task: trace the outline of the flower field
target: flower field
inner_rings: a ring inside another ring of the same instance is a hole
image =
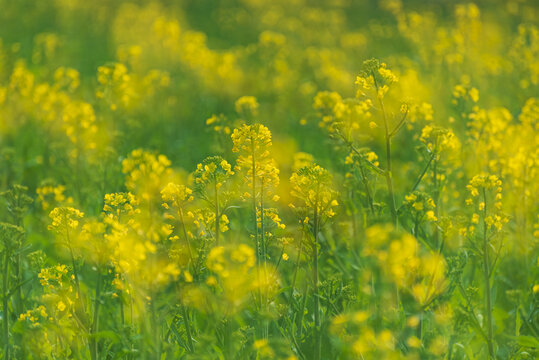
[[[532,0],[421,1],[417,0],[0,0],[0,359],[150,359],[233,360],[538,359],[539,350],[539,2]]]

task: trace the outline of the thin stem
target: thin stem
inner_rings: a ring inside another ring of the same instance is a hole
[[[363,158],[363,154],[356,149],[350,140],[349,140],[339,131],[336,132],[342,139],[350,148],[350,149],[359,156],[359,167],[360,171],[361,179],[365,188],[365,192],[367,197],[368,204],[372,214],[374,217],[374,211],[373,200],[368,183],[367,177],[365,173],[365,170],[363,166],[363,161],[365,161],[383,173],[384,172],[373,165],[375,164],[370,163],[368,160]]]
[[[430,166],[435,156],[435,153],[433,152],[426,165],[422,172],[414,184],[410,192],[411,192],[415,191],[424,177]]]
[[[219,204],[218,191],[216,174],[214,172],[214,182],[215,202],[215,232],[216,246],[219,246],[220,226],[220,218],[219,220],[220,214]]]
[[[260,214],[261,231],[260,238],[264,269],[265,277],[266,284],[267,284],[267,280],[266,267],[267,267],[265,236],[264,212],[264,179],[261,179],[261,191],[260,208],[261,216]]]
[[[519,306],[518,310],[520,314],[520,317],[524,320],[523,322],[530,331],[534,337],[539,338],[539,335],[533,326],[533,322],[530,321],[529,317],[526,317],[521,308]]]
[[[98,332],[99,326],[99,316],[100,304],[99,297],[100,299],[102,276],[100,267],[98,267],[98,272],[96,288],[95,294],[94,305],[94,312],[92,328],[92,334],[94,337],[92,341],[94,349],[95,358],[99,360],[98,346],[98,342],[94,335]]]
[[[347,139],[338,131],[337,130],[337,134],[343,139],[347,146],[349,146],[352,151],[358,155],[360,156],[364,155],[353,145],[353,143]],[[377,172],[377,173],[382,175],[385,174],[385,171],[377,166],[373,163],[367,159],[364,159],[365,162]]]
[[[471,301],[468,296],[460,280],[458,283],[458,287],[459,291],[465,300],[466,302],[468,314],[471,315],[471,319],[472,319],[475,326],[478,330],[480,334],[484,339],[488,341],[487,335],[484,332],[483,328],[482,328],[478,319],[473,310],[473,307]]]
[[[66,229],[66,233],[67,245],[70,255],[73,268],[73,275],[75,282],[79,299],[80,305],[83,313],[86,314],[84,302],[82,296],[82,291],[81,293],[79,278],[74,255],[73,250],[71,246],[70,240],[69,231],[70,230]],[[89,319],[85,319],[86,322]],[[87,326],[87,324],[84,325]]]
[[[304,232],[303,229],[300,233],[300,240],[299,249],[294,271],[293,278],[291,286],[290,298],[292,299],[296,282],[300,263],[303,246],[303,236]]]
[[[487,237],[488,227],[486,223],[487,209],[487,204],[486,191],[483,187],[483,197],[485,205],[483,211],[483,271],[485,286],[485,291],[486,305],[485,314],[487,318],[487,342],[490,358],[494,358],[493,332],[492,319],[491,289],[490,282],[489,257],[488,246],[489,246]]]
[[[289,318],[285,319],[288,321],[288,326],[285,327],[285,330],[287,330],[291,338],[295,348],[297,352],[301,359],[305,359],[305,355],[302,352],[300,347],[292,330],[292,325]]]
[[[181,306],[182,310],[182,314],[186,331],[186,335],[188,340],[189,345],[189,349],[192,353],[194,350],[194,346],[190,324],[190,323],[186,307],[182,304]]]
[[[384,104],[381,97],[378,93],[379,89],[374,72],[372,74],[374,81],[376,89],[376,95],[378,99],[382,113],[384,125],[385,132],[386,152],[387,168],[385,173],[386,179],[389,195],[389,204],[393,223],[396,228],[398,224],[397,219],[397,214],[394,195],[393,182],[392,170],[391,149],[391,135],[389,131],[389,127],[386,113],[385,109]]]
[[[81,324],[87,331],[89,324],[90,320],[87,313],[86,314],[85,306],[82,295],[76,263],[75,258],[71,244],[70,240],[69,231],[66,226],[66,235],[67,245],[70,255],[73,268],[73,275],[75,282],[76,287],[79,300],[79,304],[81,311],[84,316],[81,320]],[[94,348],[92,338],[88,342],[90,353],[92,360],[97,358],[94,352],[95,346]],[[78,315],[75,316],[78,317]]]
[[[82,303],[82,298],[80,288],[79,279],[77,270],[75,260],[74,254],[71,246],[69,232],[66,228],[66,232],[67,246],[70,253],[70,256],[73,268],[73,274],[79,297],[79,298]]]
[[[260,285],[260,245],[258,239],[258,219],[257,212],[256,189],[256,171],[255,150],[254,139],[251,135],[250,141],[251,140],[252,176],[252,202],[254,218],[254,233],[256,248],[257,273],[257,280]],[[259,286],[259,294],[260,306],[262,306],[262,299],[261,292]]]
[[[230,337],[231,337],[231,330],[230,321],[227,317],[226,319],[225,317],[223,327],[224,327],[223,338],[223,343],[225,350],[225,360],[229,360],[233,358],[232,353]]]
[[[158,324],[159,324],[158,320],[158,316],[155,307],[155,293],[152,292],[152,297],[150,302],[151,322],[151,329],[153,333],[154,339],[153,347],[155,352],[155,359],[161,359],[161,351],[160,330]]]
[[[368,185],[367,179],[364,168],[362,162],[363,161],[362,157],[360,157],[359,162],[360,173],[361,175],[362,181],[364,185],[368,203],[372,215],[374,216],[374,208],[372,196]]]
[[[25,281],[23,281],[23,276],[21,267],[22,259],[22,245],[23,237],[20,237],[17,242],[17,246],[15,260],[15,265],[14,269],[17,287],[15,291],[15,314],[17,319],[24,311],[23,294],[22,292]],[[22,334],[19,333],[14,335],[14,340],[19,349],[19,357],[26,358],[25,352],[25,348],[22,342]],[[21,226],[21,221],[19,217],[17,217],[15,223],[17,226]],[[17,201],[19,202],[20,198],[18,196]],[[21,204],[17,204],[18,208]]]
[[[399,123],[389,135],[392,137],[397,133],[404,124],[406,120],[408,112],[408,110],[404,113],[402,118],[400,122]]]
[[[120,306],[120,312],[122,328],[125,324],[125,319],[124,306],[123,295],[123,291],[119,291],[120,295],[118,298],[119,298]]]
[[[21,268],[21,252],[22,244],[20,239],[17,244],[18,244],[17,249],[17,254],[15,258],[16,263],[15,264],[15,271],[16,283],[22,285],[17,287],[16,294],[16,312],[17,318],[23,311],[23,305],[22,286],[23,282]]]
[[[268,286],[269,284],[267,270],[267,253],[265,236],[264,215],[264,177],[261,180],[260,212],[261,212],[260,218],[261,224],[261,247],[263,260],[264,282],[265,291],[264,292],[264,303],[263,305],[265,309],[266,305],[267,307],[269,294],[268,293]],[[264,333],[264,337],[267,338],[268,336],[268,324],[266,323],[263,328]]]
[[[4,353],[4,359],[9,360],[10,356],[9,331],[9,318],[8,311],[9,313],[8,304],[8,281],[9,269],[8,265],[10,252],[6,248],[4,251],[5,255],[4,258],[4,262],[2,282],[3,286],[2,288],[3,292],[2,296],[3,302],[3,333],[5,350]]]
[[[319,296],[319,289],[318,284],[319,280],[318,265],[318,237],[319,215],[318,211],[319,203],[319,185],[318,183],[317,196],[314,208],[313,225],[314,238],[313,251],[313,290],[314,296],[313,300],[314,304],[314,333],[315,343],[314,356],[314,360],[319,360],[321,355],[320,321]]]
[[[188,250],[190,261],[191,264],[193,268],[193,272],[196,278],[198,275],[193,256],[192,251],[190,240],[188,235],[187,234],[184,218],[183,214],[183,210],[180,206],[179,211],[180,219],[184,236],[184,238],[188,246]]]
[[[438,159],[435,157],[433,168],[434,193],[434,198],[435,210],[434,208],[436,219],[439,219],[439,213],[441,204],[439,204],[439,200],[440,198],[439,194],[438,173]],[[440,232],[436,223],[434,227],[435,242],[439,247],[440,241]]]
[[[305,312],[306,303],[307,299],[308,286],[308,282],[306,282],[303,294],[301,305],[297,314],[299,314],[299,317],[297,321],[297,325],[299,328],[299,337],[301,338],[303,331],[303,320]]]
[[[423,342],[423,332],[424,314],[423,309],[419,315],[419,323],[417,329],[417,336],[422,344]]]

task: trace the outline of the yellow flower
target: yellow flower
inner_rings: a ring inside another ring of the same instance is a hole
[[[66,306],[64,302],[63,301],[59,301],[57,305],[57,309],[61,312],[63,312],[66,308]]]
[[[238,99],[235,103],[235,108],[237,113],[242,116],[249,117],[253,117],[258,115],[258,109],[259,105],[255,97],[251,96],[243,96]]]
[[[415,336],[411,336],[411,337],[407,339],[407,343],[410,347],[414,348],[418,348],[421,346],[421,342],[420,339]]]
[[[479,98],[479,93],[477,89],[475,88],[471,88],[468,93],[470,97],[474,103],[478,102]]]
[[[292,187],[291,195],[299,199],[307,208],[316,210],[318,214],[331,217],[335,214],[332,207],[337,206],[336,193],[333,189],[332,182],[332,178],[328,171],[317,165],[307,166],[292,174],[290,180]]]
[[[49,216],[52,220],[51,225],[49,225],[48,229],[59,233],[65,231],[77,229],[79,224],[78,219],[81,219],[84,215],[84,213],[75,208],[69,207],[59,207],[52,210],[49,214]]]
[[[244,170],[247,174],[246,180],[252,188],[253,172],[257,182],[262,183],[267,186],[271,185],[276,187],[279,183],[279,170],[276,165],[275,161],[271,158],[269,148],[272,146],[271,133],[268,128],[260,124],[248,125],[244,125],[235,129],[231,136],[233,143],[233,152],[241,153],[237,160],[236,170]]]
[[[177,207],[182,207],[184,204],[193,200],[192,190],[184,185],[181,185],[172,183],[168,183],[161,191],[161,197],[164,202]]]

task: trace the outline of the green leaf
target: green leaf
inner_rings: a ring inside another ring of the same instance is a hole
[[[519,336],[508,336],[509,338],[513,340],[519,345],[523,347],[534,348],[539,348],[539,340],[536,338],[532,336],[526,336],[523,335]]]
[[[120,341],[120,337],[116,332],[112,331],[99,331],[99,332],[92,334],[91,337],[98,339],[108,339],[112,342],[114,343],[118,343]]]

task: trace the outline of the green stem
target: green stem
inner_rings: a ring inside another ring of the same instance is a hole
[[[489,256],[488,246],[489,247],[487,234],[488,230],[488,227],[486,223],[487,209],[487,204],[486,191],[483,187],[483,197],[485,205],[483,211],[483,271],[485,287],[485,292],[486,304],[485,313],[487,320],[487,342],[489,354],[490,358],[494,359],[493,329],[492,320],[491,288],[490,283]]]
[[[79,301],[82,309],[85,314],[83,299],[82,301],[82,293],[80,287],[79,278],[77,269],[74,255],[73,250],[71,246],[69,232],[66,228],[66,233],[67,245],[70,255],[73,268],[73,274],[77,291],[79,297]]]
[[[297,280],[297,276],[301,259],[301,255],[303,247],[303,233],[304,235],[303,229],[300,234],[300,240],[299,249],[294,271],[293,278],[291,286],[290,299],[292,299],[296,282]]]
[[[125,324],[125,319],[124,306],[123,295],[123,291],[119,291],[119,294],[120,310],[121,321],[122,329]]]
[[[22,244],[20,239],[17,244],[17,254],[15,260],[16,260],[15,267],[15,275],[17,284],[23,284],[21,268],[21,252]],[[22,285],[17,287],[16,296],[16,313],[17,317],[23,313],[23,302],[22,289]]]
[[[257,280],[260,285],[260,245],[258,239],[258,218],[257,213],[256,190],[256,173],[255,150],[254,139],[251,135],[251,142],[252,174],[252,202],[254,218],[254,233],[256,248],[257,275]],[[262,306],[262,298],[260,288],[258,290],[259,296],[260,306]]]
[[[158,318],[155,307],[155,297],[156,293],[152,292],[152,297],[150,302],[151,320],[151,330],[153,333],[154,342],[153,340],[154,354],[154,359],[161,359],[161,345]]]
[[[360,171],[361,179],[365,188],[365,192],[367,197],[368,204],[372,214],[374,217],[374,211],[373,198],[370,191],[367,178],[363,164],[364,159],[363,158],[363,154],[356,149],[350,140],[348,140],[341,132],[337,132],[345,143],[349,146],[351,150],[359,156],[359,167]]]
[[[435,156],[435,153],[433,153],[430,158],[422,172],[414,184],[410,192],[411,192],[415,191],[424,177],[433,160]]]
[[[319,189],[317,189],[317,198],[315,204],[313,220],[314,221],[313,228],[314,235],[313,254],[313,290],[314,296],[313,300],[314,304],[314,334],[315,343],[314,356],[314,360],[320,360],[321,353],[320,320],[319,297],[319,288],[318,284],[319,280],[318,261],[318,238],[319,216],[318,210],[319,204],[318,198],[319,194]]]
[[[400,129],[404,124],[406,120],[408,112],[408,110],[407,109],[405,113],[404,113],[402,118],[398,125],[389,133],[390,137],[391,137],[395,136]]]
[[[214,174],[214,181],[215,201],[215,232],[216,246],[219,246],[220,226],[220,222],[219,215],[220,217],[219,201],[218,194],[217,181],[215,173]]]
[[[9,318],[8,311],[9,313],[8,304],[8,274],[9,269],[8,265],[10,252],[9,254],[8,248],[4,250],[5,255],[4,259],[3,278],[2,276],[3,292],[2,296],[3,302],[3,333],[5,350],[4,353],[4,359],[9,360],[10,356],[9,331]]]
[[[99,343],[95,335],[97,334],[99,327],[99,322],[100,300],[99,300],[101,293],[101,288],[102,276],[100,266],[97,271],[98,271],[96,289],[95,293],[94,306],[94,310],[92,328],[92,333],[93,337],[92,341],[95,355],[95,359],[99,359],[98,347]]]
[[[75,259],[73,251],[70,240],[69,231],[66,227],[66,235],[67,245],[70,255],[73,268],[73,275],[78,296],[79,300],[79,304],[83,317],[81,321],[86,331],[88,328],[90,319],[89,319],[85,309],[85,305],[82,296],[77,268]],[[94,351],[95,347],[93,345],[93,340],[89,338],[88,344],[92,360],[96,359]]]
[[[421,343],[423,343],[423,332],[424,314],[422,310],[421,313],[419,315],[419,322],[417,330],[418,332],[418,337]]]
[[[17,254],[15,258],[15,275],[17,287],[15,294],[15,314],[17,318],[24,312],[24,307],[22,290],[24,283],[22,273],[21,264],[22,260],[21,256],[22,248],[22,236],[17,243]],[[18,355],[22,358],[26,358],[26,354],[25,347],[22,341],[22,334],[18,333],[13,337],[19,351]],[[21,222],[18,218],[16,221],[16,225],[19,226]]]
[[[385,109],[384,104],[381,97],[379,96],[378,91],[379,90],[375,75],[376,74],[372,73],[375,85],[376,91],[376,95],[378,99],[382,113],[384,125],[385,132],[386,152],[387,168],[385,172],[386,180],[388,189],[389,197],[389,204],[393,223],[396,228],[398,224],[397,221],[397,214],[394,195],[393,182],[392,170],[391,149],[391,135],[389,131],[389,127],[386,113]]]
[[[194,346],[190,324],[190,323],[186,307],[182,304],[181,306],[182,310],[182,314],[186,331],[186,333],[189,345],[189,349],[192,353],[194,350]]]
[[[231,326],[230,321],[227,317],[226,319],[225,317],[223,325],[224,329],[223,338],[223,342],[225,353],[225,360],[229,360],[233,358],[232,354],[231,343]]]
[[[297,320],[297,326],[299,329],[299,336],[301,339],[303,332],[303,319],[304,317],[307,298],[308,286],[308,281],[307,283],[306,281],[304,290],[302,296],[302,301],[298,312],[299,316]]]
[[[267,266],[267,253],[265,237],[264,214],[264,180],[262,177],[261,182],[261,187],[260,208],[261,214],[260,218],[261,224],[261,232],[260,237],[263,262],[264,280],[264,294],[263,305],[265,310],[268,303],[268,296],[269,298],[268,289],[269,283],[268,279]],[[264,338],[268,338],[268,324],[265,322],[263,329],[264,333]]]
[[[435,158],[433,168],[434,193],[434,198],[435,210],[434,208],[436,219],[439,219],[440,213],[440,208],[441,204],[439,204],[439,198],[440,200],[439,191],[439,186],[437,176],[438,178],[438,160],[439,159]],[[437,225],[435,224],[434,228],[435,242],[438,247],[440,247],[440,232]]]
[[[183,210],[180,206],[179,211],[180,219],[182,226],[183,233],[185,242],[187,243],[190,262],[193,269],[193,273],[196,279],[198,276],[198,272],[196,268],[192,251],[191,243],[189,237],[188,237],[183,214]]]
[[[374,208],[372,196],[368,185],[367,176],[366,176],[362,161],[363,161],[361,156],[360,155],[359,162],[360,173],[361,175],[362,181],[364,185],[368,203],[371,214],[374,216],[375,213]]]

